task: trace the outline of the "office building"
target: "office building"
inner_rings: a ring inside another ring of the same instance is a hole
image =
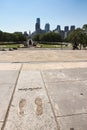
[[[40,24],[40,18],[37,18],[36,20],[37,21],[35,22]]]
[[[35,30],[38,31],[40,30],[40,18],[38,18],[36,19]]]
[[[65,32],[68,32],[69,30],[69,26],[65,26],[64,29]]]
[[[60,33],[61,29],[60,25],[57,25],[56,29],[54,30],[53,31],[53,32],[58,33]]]
[[[75,30],[75,26],[73,24],[70,28],[70,32],[71,31]]]
[[[45,25],[45,31],[48,32],[50,31],[50,25],[51,24],[47,23]]]
[[[56,30],[61,31],[61,29],[60,25],[57,25],[57,26]]]

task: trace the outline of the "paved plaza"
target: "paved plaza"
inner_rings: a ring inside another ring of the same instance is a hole
[[[6,51],[0,51],[0,129],[3,130],[87,130],[87,50],[74,50],[76,51],[70,50],[53,50],[45,49],[41,50],[31,49],[22,49],[24,50]]]

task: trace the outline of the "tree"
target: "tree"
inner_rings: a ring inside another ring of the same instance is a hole
[[[78,28],[78,29],[75,30],[71,33],[70,34],[68,37],[68,39],[71,43],[72,41],[73,49],[78,49],[78,48],[80,44],[80,49],[82,45],[84,46],[85,45],[87,40],[87,36],[83,29]]]
[[[87,24],[84,24],[83,26],[83,30],[87,31]]]
[[[51,32],[43,34],[35,35],[33,39],[36,41],[47,42],[61,42],[62,40],[61,36],[57,33]]]
[[[26,36],[25,38],[24,34],[21,33],[23,32],[14,32],[13,35],[13,41],[15,42],[19,42],[26,41]]]
[[[34,41],[40,41],[40,34],[36,34],[33,38]]]
[[[61,42],[62,40],[61,36],[57,33],[51,32],[47,33],[43,34],[45,35],[41,35],[40,39],[42,40],[40,41],[53,42]]]
[[[85,35],[85,39],[84,37],[85,41],[83,45],[83,47],[86,47],[87,45],[87,24],[85,24],[84,23],[83,28]]]
[[[3,33],[0,29],[0,41],[3,41]]]
[[[9,33],[0,31],[0,41],[3,42],[19,42],[26,41],[26,38],[24,34],[22,34],[22,32]]]
[[[9,42],[13,39],[11,39],[12,34],[11,33],[3,32],[3,41],[5,42]]]

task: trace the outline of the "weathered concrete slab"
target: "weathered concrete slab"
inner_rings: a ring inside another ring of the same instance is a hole
[[[12,95],[15,85],[15,83],[18,77],[19,70],[21,65],[19,63],[18,65],[9,63],[3,64],[5,63],[0,63],[0,123],[1,121],[0,126],[0,130],[1,128],[3,123],[6,117],[6,115],[9,105]]]
[[[63,61],[79,61],[83,60],[82,61],[86,60],[87,62],[87,50],[80,50],[82,51],[78,50],[75,51],[71,50],[66,51],[68,50],[57,50],[53,49],[55,50],[47,49],[48,50],[44,49],[43,50],[39,49],[37,51],[36,48],[33,50],[29,50],[31,49],[25,50],[27,49],[22,50],[18,51],[20,50],[10,51],[3,51],[5,52],[0,51],[0,61],[2,62],[6,61],[4,62],[22,62],[37,61],[45,61],[49,62],[47,61],[53,61],[51,62],[56,61],[60,62]]]
[[[83,114],[79,115],[76,115],[63,117],[57,118],[58,122],[59,124],[60,122],[60,130],[70,130],[70,128],[74,128],[74,130],[87,130],[87,114]]]
[[[77,68],[75,69],[70,69],[67,70],[65,69],[61,71],[68,77],[70,77],[69,80],[87,80],[87,68]]]
[[[28,84],[27,85],[30,83],[37,83],[35,84],[39,83],[37,84],[42,83],[43,83],[41,76],[40,71],[35,70],[37,71],[28,70],[30,71],[21,71],[21,75],[20,75],[18,83],[22,85]]]
[[[1,84],[0,85],[0,121],[4,121],[5,117],[9,104],[12,94],[14,87],[14,85],[4,84],[5,85]]]
[[[0,84],[15,84],[19,71],[17,70],[11,71],[13,70],[6,70],[4,71],[0,70]]]
[[[70,69],[52,70],[45,70],[42,72],[45,83],[53,108],[54,111],[60,128],[60,130],[70,130],[70,128],[73,128],[77,130],[86,130],[87,128],[87,93],[87,68],[79,69],[79,68],[77,69]]]
[[[60,69],[54,70],[45,70],[41,73],[43,73],[43,77],[45,82],[47,82],[51,83],[49,82],[53,83],[61,81],[66,81],[81,80],[86,80],[87,78],[87,68],[82,68],[78,69],[64,69],[58,70]]]
[[[63,62],[63,66],[65,70],[66,69],[73,68],[71,69],[75,68],[73,69],[78,68],[87,68],[87,62],[81,61],[83,62]]]
[[[60,69],[56,70],[46,70],[42,72],[43,76],[45,82],[53,83],[61,81],[63,81],[66,80],[64,81],[68,80],[68,77],[61,71],[63,70],[58,70]]]
[[[18,130],[58,130],[57,127],[57,125],[55,121],[54,115],[51,108],[48,97],[47,96],[44,86],[41,76],[39,71],[33,71],[27,72],[22,71],[20,76],[18,84],[15,92],[13,101],[11,105],[11,107],[7,121],[6,125],[4,129],[5,130],[13,129]],[[41,86],[39,86],[38,85],[38,82],[40,84],[41,82]],[[29,76],[29,82],[28,80],[27,76],[28,78]],[[37,86],[38,86],[38,88],[37,90]],[[25,80],[25,85],[24,83]],[[42,88],[39,88],[40,87]]]
[[[0,63],[0,84],[11,84],[15,83],[20,69],[21,65],[21,64],[5,63]]]
[[[70,69],[73,68],[71,69],[75,68],[73,69],[78,68],[87,68],[87,62],[48,62],[42,63],[43,62],[39,63],[29,63],[31,64],[25,63],[23,65],[22,70],[48,70],[61,69]]]
[[[13,63],[0,63],[0,70],[19,70],[21,66],[21,64],[17,63],[19,64]]]
[[[45,70],[52,69],[53,70],[55,66],[55,69],[64,69],[63,64],[63,63],[52,62],[50,63],[46,62],[48,63],[44,62],[46,63],[32,63],[28,64],[24,63],[23,66],[23,68],[21,69],[26,70]]]
[[[46,88],[47,86],[48,93],[51,99],[56,115],[57,116],[68,116],[74,114],[87,113],[87,101],[86,103],[87,99],[87,81],[74,81],[76,82],[68,81],[70,82],[65,82],[53,83],[49,83],[47,84],[46,82]]]

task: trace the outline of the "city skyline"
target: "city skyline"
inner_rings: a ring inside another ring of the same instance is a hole
[[[45,26],[43,30],[41,27],[41,22],[40,18],[36,18],[35,29],[36,30],[32,33],[30,33],[30,32],[30,30],[28,35],[28,32],[25,31],[24,34],[27,36],[30,34],[32,35],[30,36],[33,37],[38,34],[42,34],[50,32],[58,33],[63,39],[67,38],[67,37],[71,32],[75,30],[75,25],[71,25],[70,27],[68,26],[64,26],[64,28],[65,29],[61,30],[61,26],[60,25],[56,25],[58,26],[53,30],[50,30],[50,24],[49,23],[45,23]]]
[[[41,27],[41,19],[40,18],[36,18],[35,29],[35,31],[38,31],[43,29],[44,30],[47,32],[52,31],[58,30],[59,31],[65,31],[66,32],[70,30],[75,30],[75,25],[66,26],[65,25],[63,29],[61,29],[61,25],[57,25],[53,30],[50,30],[50,23],[45,23],[44,28]]]
[[[75,25],[77,29],[79,26],[80,28],[85,24],[87,23],[87,19],[86,15],[87,11],[87,1],[85,0],[62,0],[64,1],[58,0],[43,0],[45,1],[37,0],[18,0],[2,0],[4,1],[0,1],[0,30],[7,32],[11,32],[20,31],[22,32],[27,31],[28,33],[29,29],[31,32],[35,31],[35,22],[36,18],[40,18],[41,20],[41,28],[44,29],[46,23],[49,23],[50,25],[50,30],[54,30],[58,24],[59,25],[60,25],[62,31],[64,28],[64,26],[68,26]]]

